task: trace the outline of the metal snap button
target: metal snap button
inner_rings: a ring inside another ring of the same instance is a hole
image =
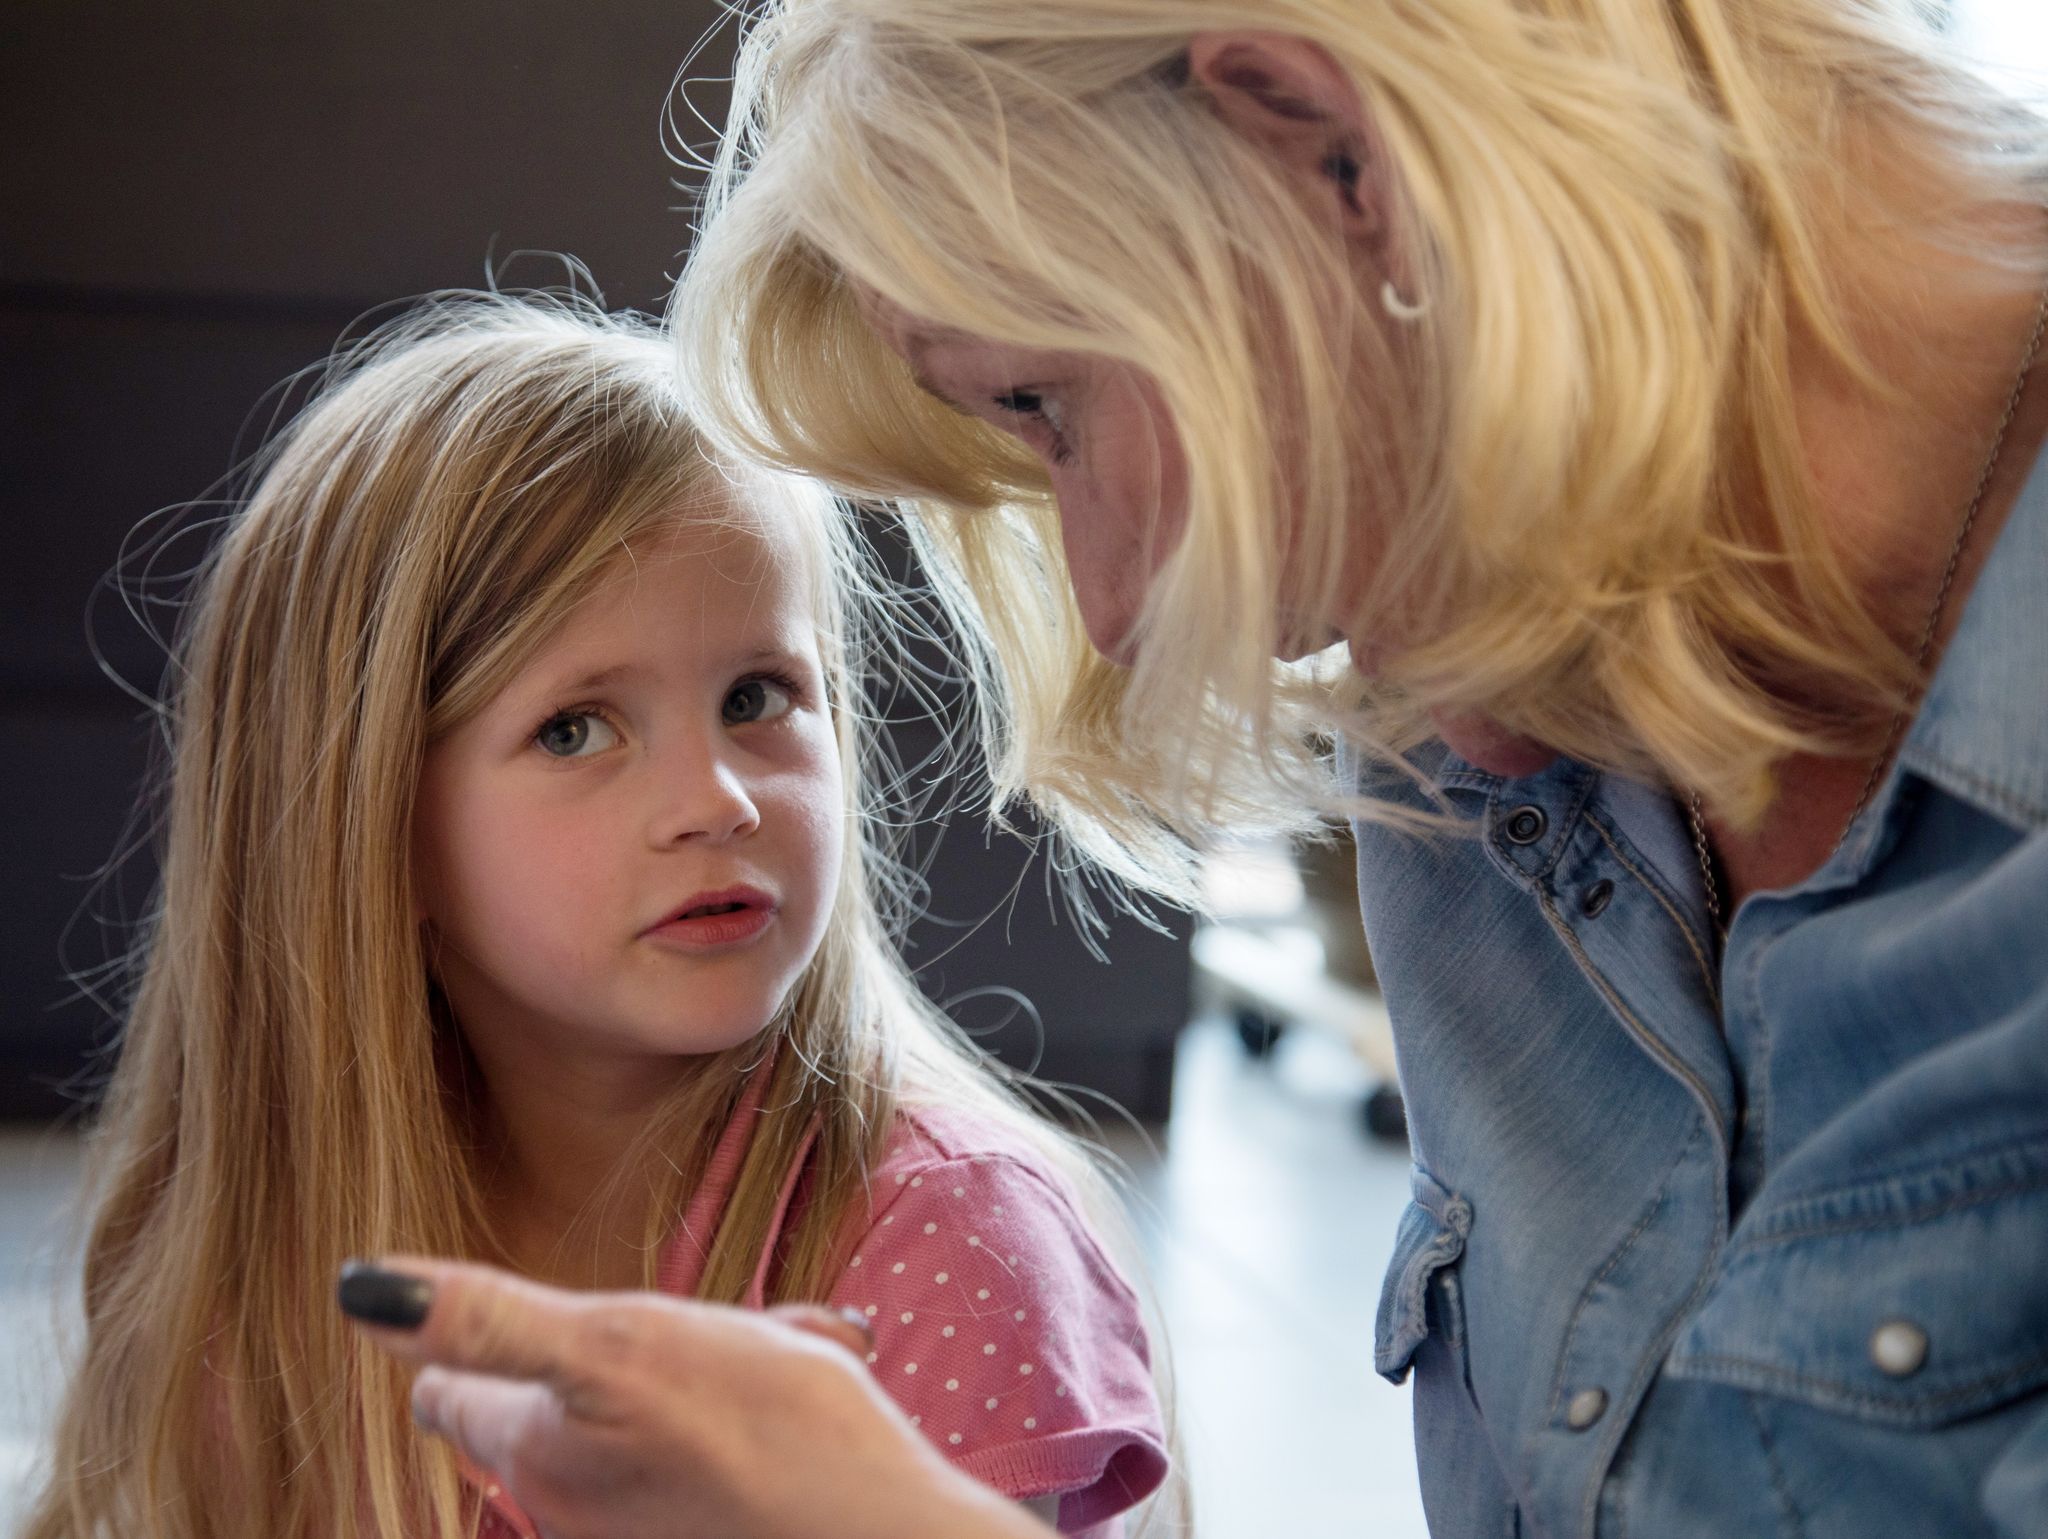
[[[1541,809],[1533,805],[1525,805],[1514,810],[1505,821],[1504,830],[1507,838],[1513,844],[1525,846],[1535,843],[1542,838],[1547,828],[1547,817]]]
[[[1565,1418],[1567,1426],[1574,1431],[1583,1431],[1593,1426],[1603,1416],[1608,1404],[1608,1397],[1604,1389],[1595,1387],[1579,1391],[1571,1397],[1566,1408]]]
[[[1921,1369],[1928,1357],[1929,1339],[1925,1331],[1913,1322],[1900,1319],[1885,1322],[1876,1328],[1869,1339],[1869,1354],[1874,1364],[1886,1375],[1896,1378],[1910,1377]]]
[[[1614,892],[1614,885],[1611,880],[1603,879],[1596,882],[1586,890],[1581,899],[1580,910],[1587,919],[1597,918],[1608,907]]]

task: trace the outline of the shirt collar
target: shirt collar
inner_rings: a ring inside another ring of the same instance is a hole
[[[2048,828],[2048,451],[2036,463],[1972,589],[1961,620],[1946,649],[1900,754],[1900,767],[2008,822],[2024,828]]]

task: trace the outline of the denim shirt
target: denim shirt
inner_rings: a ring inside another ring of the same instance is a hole
[[[1567,760],[1514,780],[1482,772],[1440,748],[1417,759],[1472,832],[1427,836],[1359,825],[1361,908],[1394,1025],[1416,1168],[1377,1316],[1376,1367],[1398,1383],[1411,1371],[1424,1500],[1435,1539],[1730,1536],[1823,1539],[2048,1535],[2048,461],[2012,510],[1890,774],[1834,855],[1806,881],[1743,903],[1716,968],[1697,857],[1671,795]],[[1372,794],[1419,804],[1414,789],[1375,775]]]

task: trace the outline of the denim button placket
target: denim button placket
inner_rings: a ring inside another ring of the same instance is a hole
[[[1541,840],[1547,829],[1547,818],[1541,808],[1533,805],[1524,805],[1513,810],[1505,820],[1503,827],[1505,836],[1510,843],[1520,846],[1532,845]]]
[[[1607,879],[1601,879],[1592,884],[1582,896],[1580,906],[1582,915],[1589,919],[1598,918],[1608,906],[1614,893],[1614,883]]]
[[[1604,1389],[1596,1387],[1582,1390],[1573,1395],[1567,1405],[1565,1415],[1566,1424],[1572,1431],[1585,1431],[1597,1423],[1604,1414],[1608,1404],[1608,1397]]]

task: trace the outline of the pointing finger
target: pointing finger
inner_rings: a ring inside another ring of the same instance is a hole
[[[548,1385],[566,1394],[587,1387],[587,1378],[574,1347],[587,1307],[577,1295],[535,1284],[487,1267],[406,1257],[371,1263],[352,1262],[343,1268],[337,1290],[338,1302],[382,1347],[404,1360]]]

